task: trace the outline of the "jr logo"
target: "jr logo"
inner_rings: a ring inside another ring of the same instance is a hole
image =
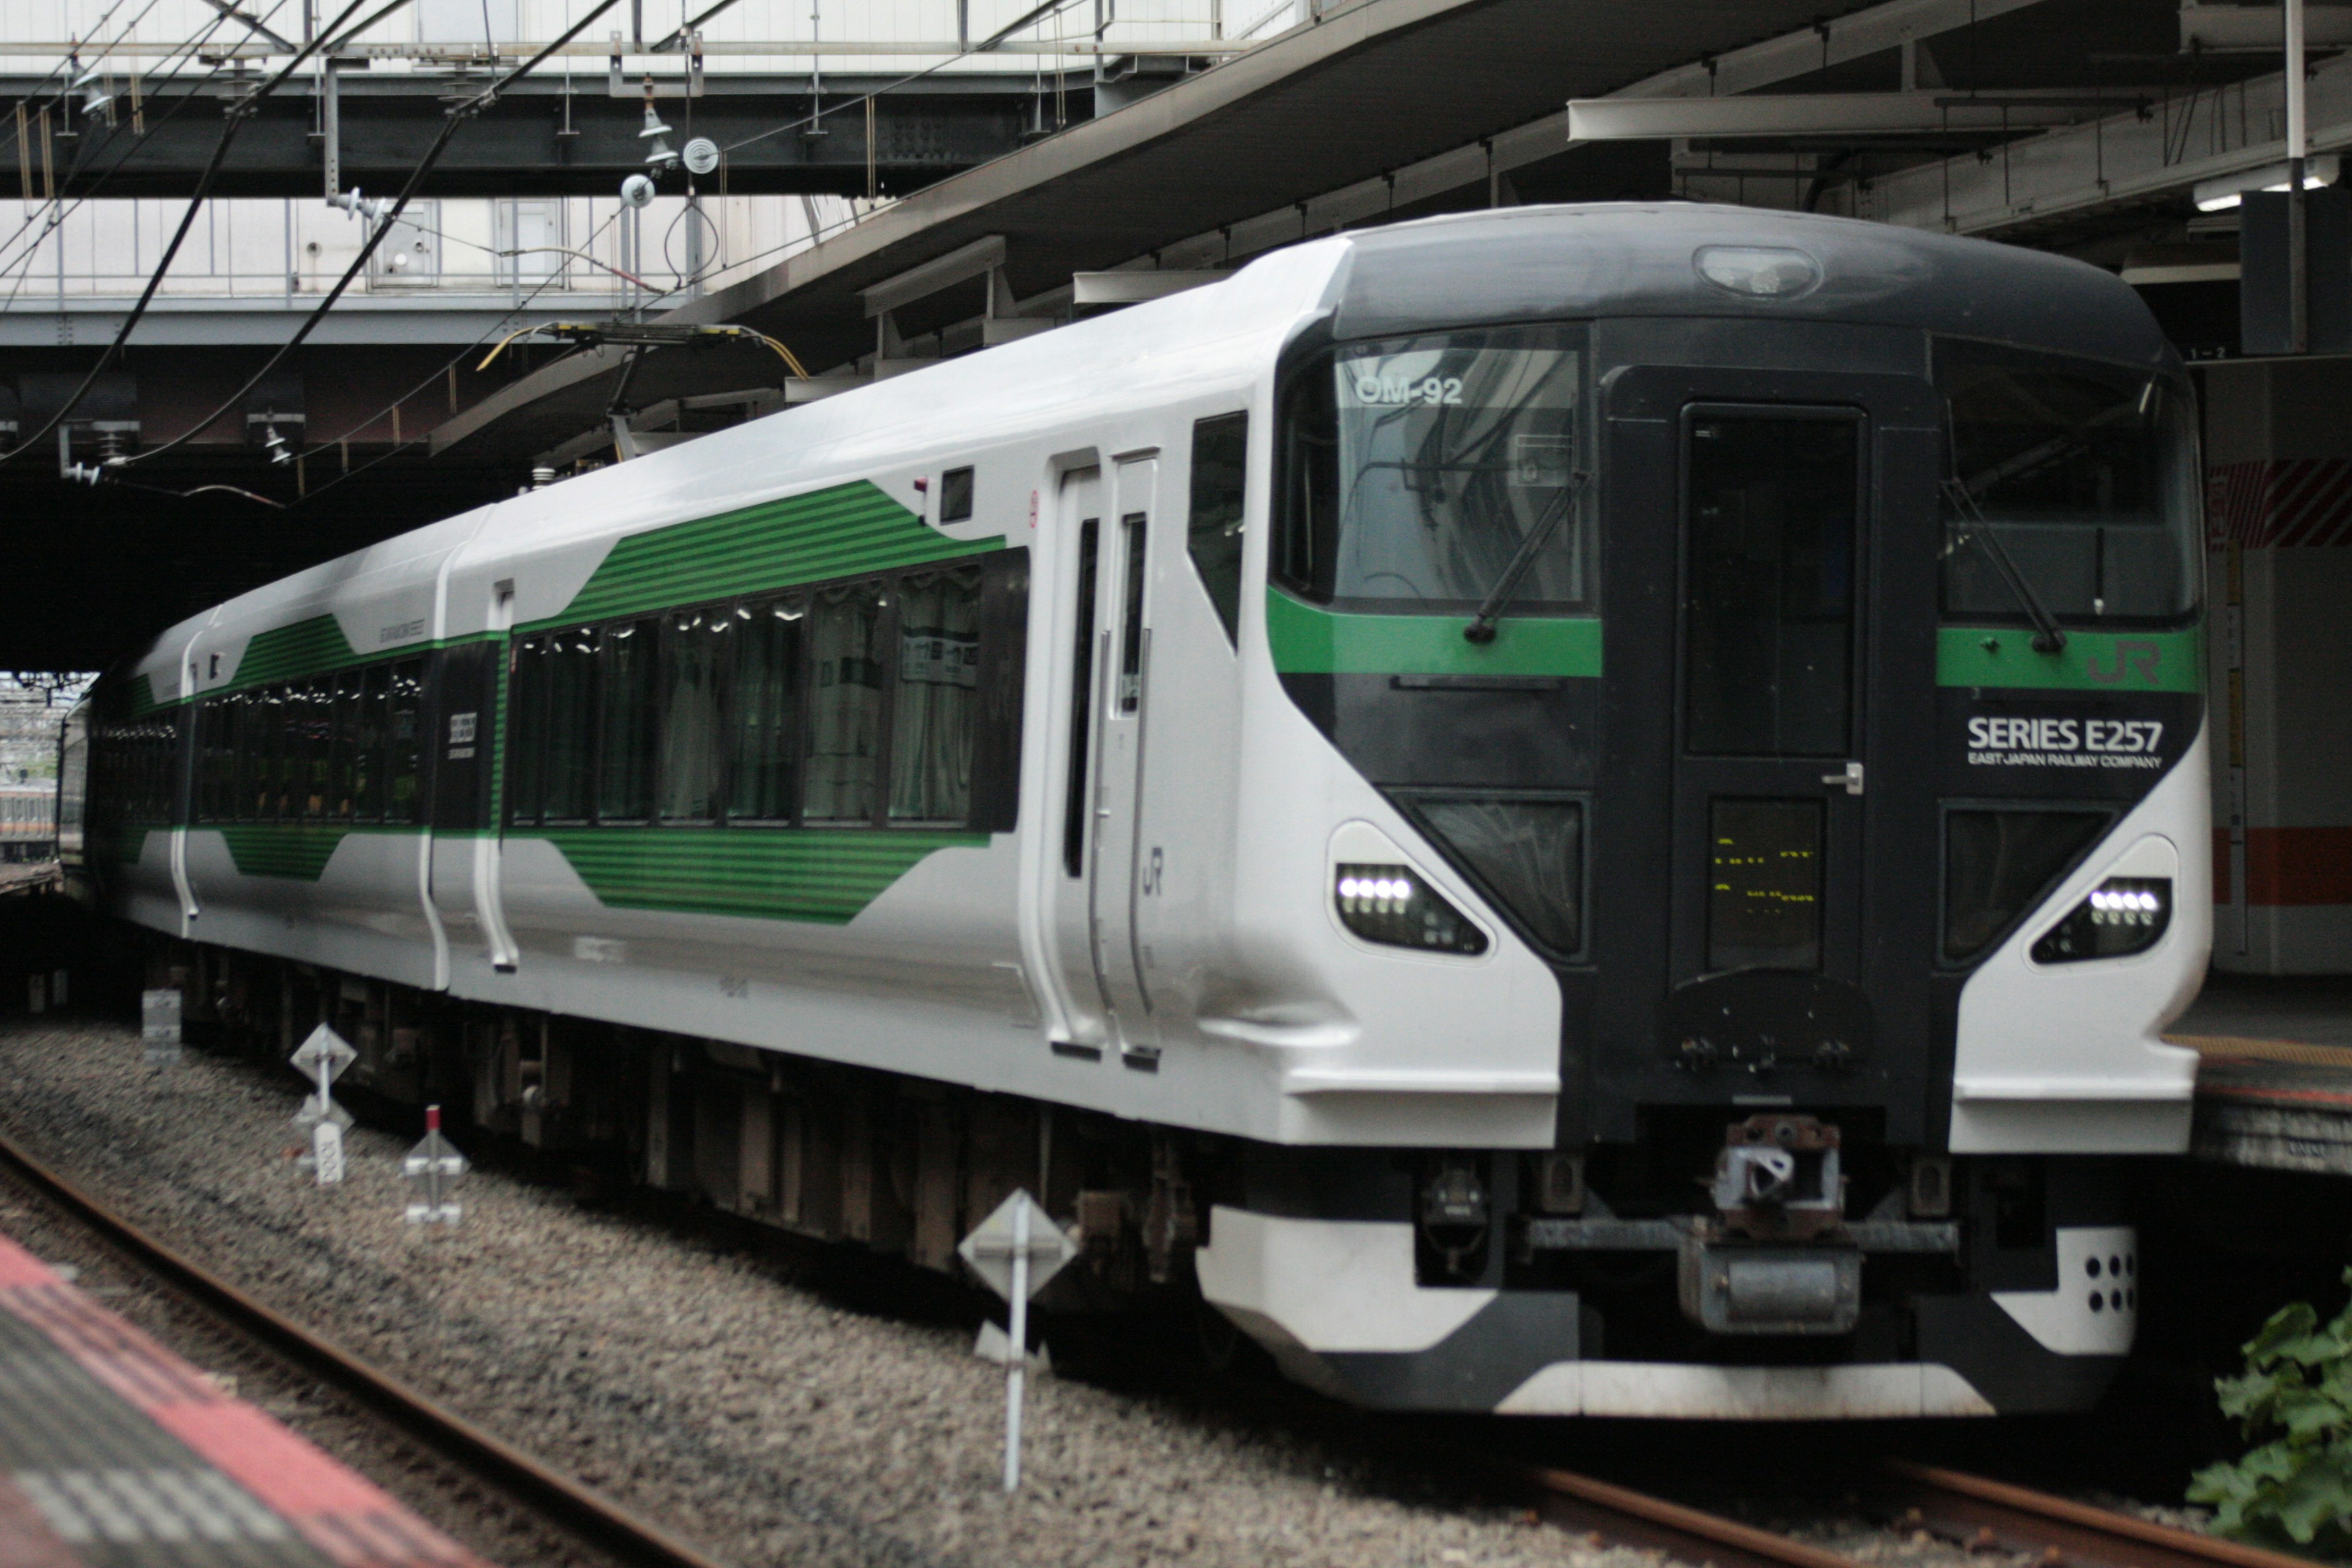
[[[2101,684],[2113,685],[2124,681],[2127,671],[2137,674],[2139,681],[2150,686],[2156,685],[2162,654],[2161,645],[2152,640],[2136,639],[2117,639],[2114,646],[2113,664],[2103,667],[2095,655],[2086,658],[2085,668],[2092,679]]]

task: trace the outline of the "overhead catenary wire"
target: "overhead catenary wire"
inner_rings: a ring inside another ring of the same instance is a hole
[[[131,310],[127,314],[110,344],[74,392],[35,434],[0,456],[3,463],[42,443],[67,418],[114,362],[154,297],[203,205],[242,124],[261,101],[287,79],[367,0],[352,0],[341,15],[310,43],[303,47],[281,68],[228,107],[226,122],[174,234]]]
[[[0,242],[0,256],[4,256],[47,216],[50,218],[26,251],[11,260],[0,262],[0,273],[26,264],[36,247],[120,171],[122,162],[152,138],[199,96],[200,89],[230,66],[228,58],[217,58],[189,92],[177,96],[168,109],[135,134],[135,140],[110,167],[101,171],[88,189],[74,193],[71,205],[66,205],[64,190],[21,221],[16,230]],[[158,71],[170,68],[180,55],[200,51],[215,32],[226,25],[226,17],[216,17],[204,30],[177,47],[156,66]],[[97,150],[101,153],[110,147],[121,127],[112,127]],[[13,289],[7,303],[0,303],[0,312],[5,312],[16,297]],[[289,0],[278,0],[268,15],[273,15]]]
[[[389,208],[378,218],[352,263],[284,343],[232,395],[171,440],[139,453],[109,460],[105,471],[112,472],[154,458],[188,442],[234,409],[312,332],[359,276],[465,122],[491,105],[501,93],[549,58],[620,2],[601,0],[553,42],[483,89],[478,95],[449,110],[443,126]]]
[[[328,439],[306,449],[296,460],[305,460],[339,446],[440,381],[449,371],[459,365],[520,310],[529,306],[561,279],[560,270],[541,281],[496,324],[481,332],[477,339],[391,402],[347,429],[341,436]],[[298,498],[295,506],[306,505],[327,491],[373,468],[426,437],[421,437],[395,443],[392,447]],[[620,218],[617,210],[586,237],[590,247]],[[518,334],[510,333],[501,340],[500,347]]]
[[[729,153],[814,123],[829,114],[844,111],[926,78],[964,59],[964,56],[949,56],[932,64],[901,77],[856,98],[850,99],[829,108],[820,105],[802,119],[775,126],[727,144],[720,152]],[[1076,0],[1045,0],[968,51],[973,54],[990,52],[1014,32],[1066,9]]]

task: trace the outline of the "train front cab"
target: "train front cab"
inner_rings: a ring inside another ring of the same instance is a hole
[[[1283,375],[1268,616],[1436,615],[1468,634],[1451,672],[1285,670],[1290,696],[1559,975],[1563,1001],[1560,1124],[1549,1152],[1265,1152],[1234,1200],[1213,1210],[1202,1289],[1299,1379],[1367,1405],[1704,1417],[1973,1415],[2086,1408],[2132,1343],[2139,1273],[2126,1198],[2130,1158],[2185,1148],[2193,1058],[2157,1037],[2194,994],[2210,942],[2194,434],[2186,380],[2126,288],[2023,258],[2007,287],[2069,289],[2096,309],[2056,347],[1937,321],[1937,285],[1961,298],[2011,264],[1990,247],[1918,238],[1922,295],[1845,320],[1709,310],[1706,284],[1803,294],[1840,266],[1839,232],[1801,227],[1790,247],[1743,247],[1713,279],[1702,232],[1678,253],[1692,308],[1612,319],[1349,333],[1348,306],[1295,347]],[[1496,582],[1553,513],[1503,628],[1547,616],[1558,666],[1481,666],[1476,584]]]

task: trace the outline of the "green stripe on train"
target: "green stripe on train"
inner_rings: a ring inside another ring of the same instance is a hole
[[[561,616],[533,625],[593,621],[654,611],[719,597],[918,565],[1003,548],[1004,540],[961,541],[947,538],[869,481],[861,480],[629,536],[617,542]]]
[[[138,673],[131,678],[128,686],[131,717],[142,717],[154,711],[161,706],[155,698],[152,677],[146,673]]]
[[[318,881],[341,841],[354,832],[391,832],[413,834],[420,830],[412,826],[385,828],[328,825],[257,824],[201,827],[194,830],[216,832],[222,837],[239,875]]]
[[[1938,630],[1937,677],[1938,686],[2022,689],[2199,692],[2205,684],[2202,626],[2170,632],[2100,632],[2068,629],[2063,650],[2049,655],[2032,648],[2033,632],[2026,627],[1944,627]]]
[[[986,847],[990,836],[975,832],[874,829],[596,828],[535,833],[554,846],[603,904],[615,907],[845,925],[920,860],[943,848]]]
[[[1602,668],[1601,622],[1596,617],[1507,617],[1497,620],[1496,638],[1483,645],[1472,643],[1462,635],[1470,618],[1446,615],[1375,615],[1330,612],[1269,587],[1265,598],[1268,639],[1276,670],[1291,674],[1470,675],[1600,677]]]
[[[248,641],[229,684],[242,686],[335,670],[361,660],[333,615],[321,615],[255,634]]]

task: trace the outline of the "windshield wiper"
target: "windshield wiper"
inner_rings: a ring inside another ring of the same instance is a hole
[[[1496,621],[1501,610],[1508,604],[1520,582],[1591,477],[1586,470],[1576,470],[1525,539],[1462,633],[1467,641],[1481,645],[1493,641],[1496,634]]]
[[[2030,585],[1985,517],[1969,488],[1957,478],[1946,478],[1940,484],[1945,495],[1969,527],[1963,539],[1979,543],[1993,562],[2000,574],[2037,630],[2031,645],[2035,651],[2048,655],[2063,651],[2067,643],[2066,635]]]

